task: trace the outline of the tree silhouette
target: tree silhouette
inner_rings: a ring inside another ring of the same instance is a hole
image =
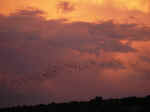
[[[65,103],[53,103],[45,105],[43,104],[38,105],[34,106],[18,106],[10,108],[4,108],[0,109],[0,112],[150,112],[150,94],[149,96],[138,98],[134,96],[133,97],[129,97],[118,99],[109,99],[103,100],[103,98],[98,96],[93,99],[90,100],[86,102],[76,102],[76,101]]]

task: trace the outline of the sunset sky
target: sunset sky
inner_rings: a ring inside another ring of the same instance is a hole
[[[150,95],[150,0],[0,0],[0,107],[19,105],[28,104],[26,105],[54,102],[63,102],[75,100],[87,100],[96,96],[102,96],[105,98],[116,97],[139,96]]]

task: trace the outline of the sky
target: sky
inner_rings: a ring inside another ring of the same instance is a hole
[[[46,104],[52,102],[63,102],[76,100],[79,101],[84,100],[82,101],[88,100],[96,96],[102,96],[105,98],[110,98],[134,96],[144,96],[150,94],[150,32],[150,0],[72,0],[0,0],[0,100],[0,107],[14,106],[17,105]]]

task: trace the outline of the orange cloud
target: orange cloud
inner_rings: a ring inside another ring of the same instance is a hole
[[[52,1],[46,0],[43,1],[39,0],[28,0],[24,1],[22,0],[18,2],[19,1],[13,0],[2,0],[1,3],[0,13],[7,14],[13,12],[18,9],[25,9],[29,7],[32,7],[37,8],[46,12],[47,13],[46,18],[52,19],[56,19],[65,18],[71,21],[79,21],[96,22],[100,20],[108,20],[113,19],[117,22],[135,22],[140,24],[142,23],[149,24],[149,15],[150,5],[149,7],[150,1],[148,0],[133,0],[135,1],[127,0],[80,0],[81,1],[73,0],[63,0],[65,1],[60,0],[56,0]],[[62,16],[63,15],[59,13],[58,10],[61,6],[61,11],[65,12],[72,11],[69,13],[67,13]],[[58,4],[59,4],[59,8],[58,8]],[[75,8],[76,10],[73,9]],[[146,19],[147,17],[147,21]]]

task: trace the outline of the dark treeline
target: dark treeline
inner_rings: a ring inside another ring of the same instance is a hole
[[[138,97],[129,97],[118,99],[111,99],[103,100],[103,98],[101,97],[97,97],[91,100],[82,102],[78,102],[74,101],[66,103],[53,103],[45,105],[43,104],[38,105],[34,106],[19,106],[8,108],[2,108],[1,107],[0,112],[150,112],[150,94],[149,96],[137,98]]]

